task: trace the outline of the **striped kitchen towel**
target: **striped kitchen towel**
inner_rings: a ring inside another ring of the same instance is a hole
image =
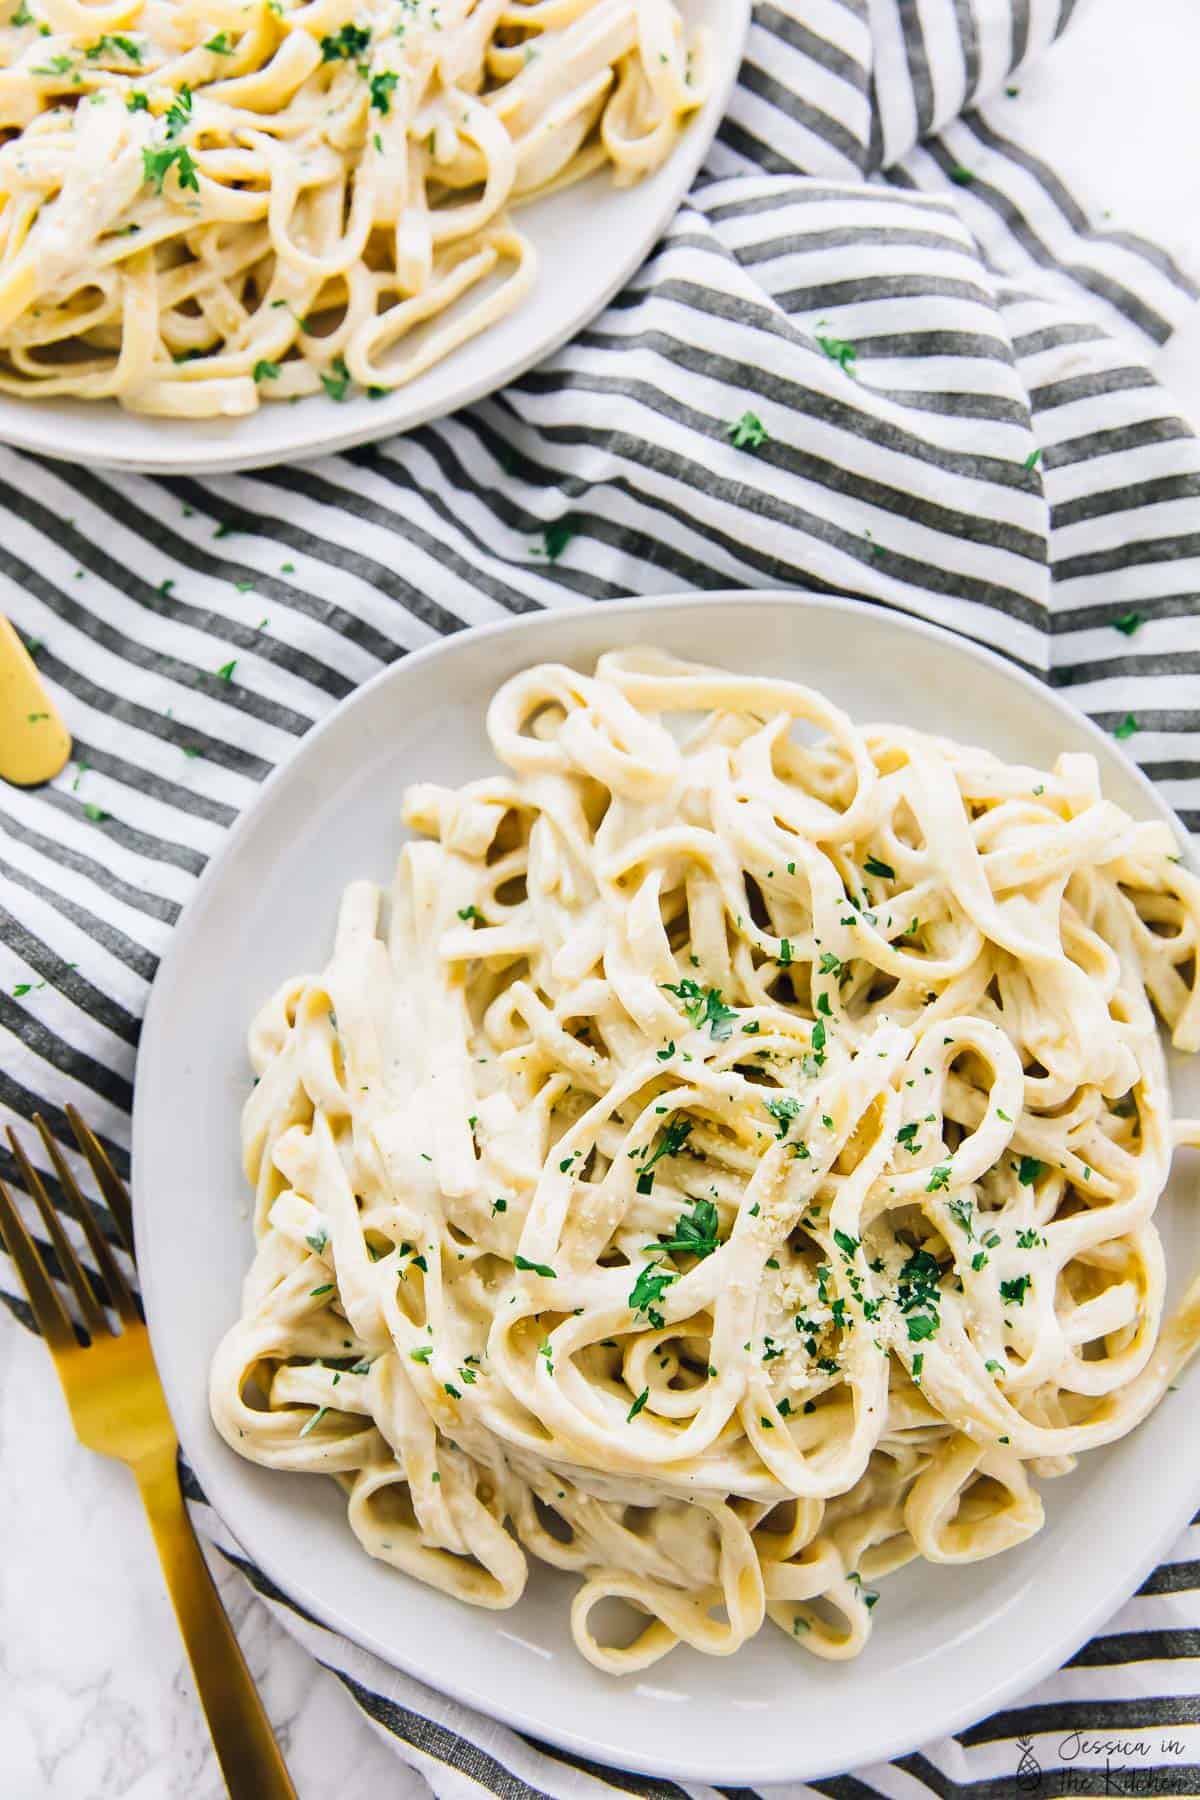
[[[624,293],[574,342],[505,393],[419,432],[308,465],[200,480],[107,475],[0,451],[0,605],[21,627],[75,732],[77,761],[49,788],[1,795],[0,1104],[13,1120],[40,1110],[68,1137],[61,1107],[75,1100],[126,1167],[134,1056],[149,986],[183,903],[233,819],[308,728],[376,669],[437,636],[513,613],[689,588],[799,585],[903,608],[997,647],[1113,729],[1191,827],[1199,823],[1200,445],[1148,365],[1197,301],[1195,276],[1152,241],[1093,222],[1060,179],[1011,135],[1017,72],[1064,29],[1075,0],[761,0],[733,106],[702,175],[668,235]],[[1105,1739],[1142,1739],[1137,1792],[1200,1794],[1200,1543],[1194,1530],[1109,1629],[1015,1709],[893,1764],[790,1789],[791,1795],[991,1797],[1024,1791],[1102,1793]],[[443,1796],[679,1796],[672,1783],[589,1767],[472,1714],[382,1666],[300,1615],[241,1556],[196,1494],[200,1519],[294,1633],[338,1676],[399,1753]],[[737,446],[729,427],[751,411],[767,432],[761,444]],[[9,1265],[0,1259],[0,1298],[28,1325]]]

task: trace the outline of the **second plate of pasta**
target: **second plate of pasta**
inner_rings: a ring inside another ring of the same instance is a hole
[[[737,76],[749,0],[362,0],[233,0],[204,10],[183,0],[144,0],[93,26],[76,14],[44,18],[33,0],[0,26],[0,114],[10,134],[0,149],[0,439],[81,462],[159,471],[241,469],[343,447],[443,415],[504,384],[566,340],[605,304],[665,229],[707,151]]]
[[[138,1233],[156,1351],[187,1450],[216,1508],[286,1594],[401,1667],[552,1742],[641,1770],[754,1783],[814,1776],[895,1754],[989,1711],[1062,1659],[1130,1592],[1192,1498],[1165,1391],[1194,1385],[1196,1230],[1174,1200],[1180,1162],[1199,1136],[1194,955],[1199,897],[1169,816],[1114,746],[1027,678],[939,631],[845,602],[747,596],[620,605],[473,634],[387,672],[346,705],[275,779],[206,878],[163,968],[147,1026],[137,1117]],[[254,1191],[255,1258],[238,1212],[235,1146],[248,1075],[240,1036],[255,1009],[241,1151]],[[200,1245],[172,1222],[204,1205]]]

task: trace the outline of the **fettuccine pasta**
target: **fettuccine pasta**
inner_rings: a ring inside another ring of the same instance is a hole
[[[817,1657],[850,1658],[867,1642],[879,1579],[917,1556],[949,1565],[988,1557],[1030,1538],[1044,1518],[1038,1484],[1133,1428],[1156,1403],[1200,1336],[1200,1284],[1164,1317],[1164,1254],[1153,1216],[1177,1145],[1200,1143],[1200,1121],[1173,1119],[1157,1016],[1182,1051],[1200,1045],[1199,890],[1163,823],[1139,823],[1102,796],[1092,757],[1066,753],[1046,772],[898,725],[858,726],[818,693],[784,680],[728,674],[642,650],[603,655],[591,676],[560,666],[533,667],[498,690],[487,723],[503,772],[458,789],[419,784],[405,796],[406,843],[389,900],[365,880],[347,888],[327,969],[286,982],[254,1020],[243,1145],[259,1241],[242,1308],[212,1364],[211,1414],[233,1449],[270,1467],[337,1476],[361,1545],[374,1557],[481,1607],[511,1607],[526,1584],[528,1553],[581,1576],[571,1621],[582,1654],[613,1673],[643,1669],[680,1643],[728,1655],[769,1620]],[[604,1623],[610,1600],[624,1601],[627,1631]]]
[[[671,0],[3,0],[8,15],[0,27],[0,391],[32,398],[113,398],[136,412],[195,418],[252,413],[262,398],[380,396],[406,383],[521,304],[535,283],[535,252],[508,209],[607,165],[619,184],[632,184],[663,163],[707,88],[705,41],[689,38]],[[587,208],[581,204],[579,243],[586,254]]]

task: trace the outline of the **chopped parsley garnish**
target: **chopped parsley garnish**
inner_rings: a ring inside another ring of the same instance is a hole
[[[627,1414],[627,1422],[631,1422],[644,1409],[649,1397],[649,1389],[645,1387],[632,1404]]]
[[[674,1229],[674,1237],[667,1239],[659,1239],[656,1245],[646,1246],[648,1250],[660,1248],[668,1252],[685,1252],[703,1258],[714,1252],[719,1244],[719,1214],[713,1202],[705,1198],[695,1201],[691,1212],[685,1211],[680,1214]]]
[[[955,165],[949,172],[949,176],[952,182],[960,186],[971,186],[976,179],[975,173],[961,165]]]
[[[305,1241],[315,1254],[320,1254],[326,1249],[329,1240],[327,1231],[322,1225],[315,1233],[306,1235]]]
[[[765,1107],[777,1124],[777,1137],[782,1140],[786,1136],[791,1124],[800,1113],[800,1103],[793,1095],[784,1094],[764,1100]]]
[[[1016,1241],[1019,1248],[1026,1249],[1031,1249],[1045,1246],[1046,1241],[1039,1232],[1031,1228],[1026,1228],[1019,1232]]]
[[[635,1312],[645,1312],[653,1328],[660,1329],[664,1322],[662,1314],[654,1310],[667,1288],[677,1277],[675,1271],[662,1269],[649,1262],[641,1270],[628,1297],[628,1305]]]
[[[864,864],[864,872],[877,878],[886,879],[895,879],[895,870],[888,864],[873,855],[869,855]]]
[[[857,348],[854,344],[831,335],[822,335],[818,333],[815,341],[829,360],[836,361],[844,372],[851,373],[857,358]]]
[[[1113,628],[1124,635],[1132,637],[1144,622],[1143,616],[1135,610],[1124,614],[1113,621]]]
[[[315,1411],[301,1429],[299,1434],[301,1438],[306,1437],[322,1420],[330,1409],[328,1407],[322,1406]]]
[[[813,1078],[818,1075],[826,1060],[825,1049],[827,1038],[826,1026],[823,1019],[818,1018],[813,1025],[810,1041],[812,1053],[803,1059],[802,1068],[806,1077]]]
[[[371,106],[385,116],[390,113],[391,107],[390,97],[397,85],[399,77],[394,71],[383,71],[372,76],[369,82]]]
[[[780,941],[779,961],[782,967],[790,965],[793,959],[792,952],[792,948],[789,938],[783,937]]]
[[[118,34],[112,35],[104,34],[97,42],[86,49],[84,55],[90,60],[95,60],[106,53],[118,51],[133,62],[140,64],[142,59],[142,48],[128,36]]]
[[[514,1267],[519,1271],[533,1273],[543,1278],[556,1278],[556,1272],[547,1265],[529,1261],[517,1252],[513,1259]]]
[[[910,1154],[918,1154],[920,1147],[916,1142],[916,1136],[919,1128],[918,1122],[910,1122],[899,1128],[897,1132],[897,1142],[902,1145]]]
[[[740,418],[727,427],[727,435],[736,449],[756,449],[769,439],[769,434],[757,415],[751,411],[745,411]]]
[[[323,62],[342,60],[355,60],[369,49],[371,38],[370,30],[345,22],[336,34],[328,35],[320,40]]]
[[[896,1298],[901,1311],[906,1315],[907,1334],[910,1341],[922,1341],[933,1337],[939,1328],[940,1266],[936,1258],[924,1250],[916,1250],[899,1271]]]
[[[417,1363],[428,1364],[432,1355],[432,1345],[423,1345],[410,1352],[410,1359]]]
[[[209,40],[204,43],[203,48],[219,55],[231,55],[233,52],[226,32],[222,30],[218,32]]]
[[[1141,729],[1139,722],[1132,713],[1127,713],[1121,721],[1114,727],[1113,732],[1114,737],[1119,740],[1126,740]]]
[[[273,380],[278,379],[280,372],[280,365],[276,362],[266,359],[262,359],[255,363],[252,373],[252,378],[256,383],[265,380]]]
[[[192,108],[192,93],[189,85],[183,82],[165,115],[168,135],[175,136],[190,119]]]
[[[1027,471],[1032,471],[1037,467],[1041,459],[1042,453],[1040,447],[1031,452],[1024,461],[1022,466]]]
[[[835,1243],[844,1256],[851,1260],[859,1248],[861,1240],[838,1229],[834,1229],[833,1236]]]
[[[508,1203],[506,1198],[496,1198],[492,1203],[491,1210],[493,1216],[506,1212]]]
[[[973,1212],[971,1199],[960,1197],[949,1201],[948,1210],[969,1240],[974,1239]]]
[[[161,193],[166,175],[174,164],[178,181],[181,188],[199,192],[199,186],[195,163],[186,146],[177,143],[164,145],[151,149],[143,149],[143,179],[154,187],[155,191]]]
[[[324,391],[333,401],[340,402],[345,401],[350,381],[350,376],[343,357],[339,355],[333,359],[330,371],[322,371],[320,377]]]
[[[671,1120],[664,1128],[661,1140],[658,1146],[643,1163],[637,1179],[637,1191],[642,1194],[651,1193],[653,1185],[653,1166],[665,1157],[678,1155],[693,1128],[691,1119],[677,1118]]]
[[[665,1048],[655,1053],[656,1059],[665,1062],[671,1060],[676,1053],[676,1046],[674,1040],[670,1040]]]
[[[577,532],[578,528],[569,516],[546,525],[543,531],[543,546],[546,557],[553,563],[559,560]]]
[[[723,1042],[732,1035],[732,1021],[736,1016],[736,1009],[724,1005],[720,989],[702,988],[691,978],[685,977],[677,984],[662,984],[665,990],[679,999],[690,1022],[698,1028],[707,1025],[712,1039]]]
[[[483,916],[473,904],[463,908],[457,909],[457,917],[464,922],[471,921],[478,921],[485,924]]]
[[[822,952],[819,961],[819,971],[824,974],[838,974],[844,966],[842,960],[832,952]]]
[[[950,1164],[943,1164],[935,1167],[930,1171],[929,1179],[926,1186],[926,1192],[934,1192],[948,1187],[950,1176]]]
[[[1019,1184],[1027,1186],[1032,1186],[1045,1169],[1045,1165],[1037,1158],[1027,1155],[1022,1155],[1017,1170]]]
[[[1001,1280],[999,1287],[1000,1296],[1006,1303],[1023,1305],[1025,1292],[1031,1284],[1031,1275],[1024,1273],[1009,1280]]]

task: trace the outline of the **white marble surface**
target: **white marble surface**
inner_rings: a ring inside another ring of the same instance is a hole
[[[5,1315],[0,1322],[0,1790],[5,1800],[222,1800],[224,1791],[135,1488],[125,1469],[83,1450],[73,1437],[53,1369],[43,1347]],[[429,1789],[375,1736],[341,1688],[278,1628],[238,1574],[220,1568],[219,1586],[303,1800],[429,1800]]]
[[[221,1800],[222,1786],[135,1491],[124,1470],[82,1449],[74,1440],[49,1360],[40,1345],[5,1316],[0,1316],[0,1793],[4,1800]],[[1098,214],[1110,209],[1114,223],[1144,230],[1194,258],[1200,212],[1200,178],[1193,87],[1200,51],[1200,14],[1191,0],[1094,0],[1075,28],[1024,82],[1005,129],[1046,154]],[[303,1800],[428,1800],[429,1789],[378,1740],[343,1691],[280,1631],[238,1576],[222,1569],[218,1581]],[[1079,116],[1075,108],[1059,104],[1065,87],[1120,98],[1137,127],[1115,145],[1102,134],[1086,144],[1066,138],[1057,120]],[[1200,310],[1195,328],[1180,333],[1160,360],[1160,372],[1178,391],[1182,410],[1200,422]]]

